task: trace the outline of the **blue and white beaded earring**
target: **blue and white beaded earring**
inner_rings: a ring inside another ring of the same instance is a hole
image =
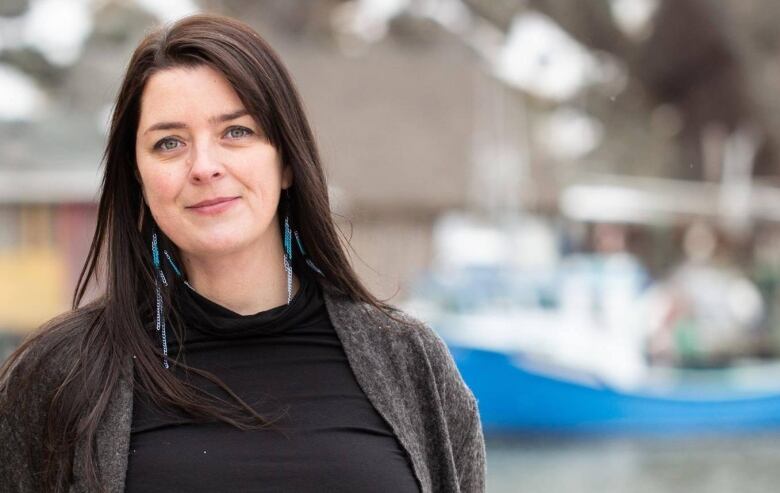
[[[292,298],[292,235],[289,218],[290,212],[290,205],[289,190],[286,188],[285,193],[286,199],[284,225],[284,250],[283,261],[287,276],[287,292],[288,294],[287,301],[288,306],[291,302]]]
[[[156,231],[152,231],[152,258],[155,275],[156,313],[156,329],[161,338],[163,354],[163,366],[167,369],[169,368],[168,355],[167,336],[162,294],[160,283],[167,288],[168,282],[161,265]],[[176,276],[183,279],[184,284],[191,289],[191,285],[184,279],[181,271],[173,260],[168,251],[164,249],[163,253]]]
[[[163,365],[166,369],[169,368],[168,357],[167,337],[165,323],[165,317],[163,311],[163,302],[160,283],[167,287],[168,285],[167,280],[161,268],[156,231],[152,232],[152,258],[155,275],[156,311],[156,330],[161,336],[163,355]]]

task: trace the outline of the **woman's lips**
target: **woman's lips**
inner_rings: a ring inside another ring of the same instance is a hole
[[[199,214],[211,215],[221,213],[234,205],[240,197],[227,197],[211,200],[203,201],[193,206],[188,207],[188,209]]]

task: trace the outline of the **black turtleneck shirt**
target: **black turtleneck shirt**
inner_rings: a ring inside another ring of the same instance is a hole
[[[136,389],[134,399],[130,449],[125,492],[164,492],[419,492],[409,459],[388,424],[380,416],[359,387],[326,310],[319,283],[302,274],[300,287],[290,304],[243,317],[187,288],[178,291],[176,302],[184,319],[185,335],[184,354],[188,365],[213,373],[260,414],[269,418],[279,417],[272,428],[245,432],[222,422],[196,423],[177,412],[161,411]],[[188,380],[218,397],[227,398],[224,392],[207,380],[191,376]],[[180,347],[169,339],[169,353],[174,356]],[[171,365],[171,370],[182,376],[184,372]]]

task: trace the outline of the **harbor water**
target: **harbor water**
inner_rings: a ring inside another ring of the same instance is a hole
[[[665,493],[675,492],[696,493],[765,493],[777,491],[780,486],[780,431],[734,436],[682,438],[677,437],[569,438],[543,438],[535,437],[507,438],[487,437],[487,471],[487,492],[492,493]]]

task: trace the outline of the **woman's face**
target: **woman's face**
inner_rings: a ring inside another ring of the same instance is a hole
[[[192,256],[229,254],[246,248],[270,245],[279,238],[276,210],[281,190],[292,185],[292,171],[290,167],[283,168],[276,150],[264,136],[260,127],[247,112],[237,95],[221,73],[207,66],[193,68],[171,68],[156,73],[148,80],[142,95],[140,120],[136,136],[136,157],[145,199],[158,226],[184,253]]]

